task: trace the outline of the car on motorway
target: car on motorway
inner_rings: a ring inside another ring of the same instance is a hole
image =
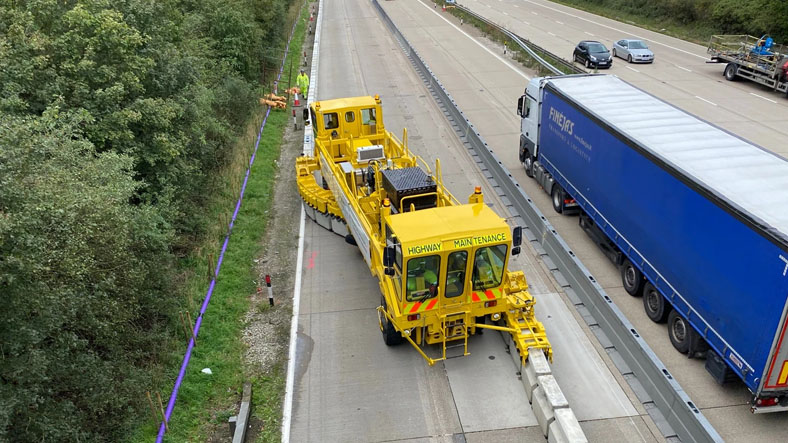
[[[612,55],[625,59],[630,63],[653,63],[654,59],[654,54],[648,47],[646,43],[641,40],[635,39],[623,39],[614,43],[612,49]]]
[[[601,68],[608,68],[612,66],[612,57],[605,45],[597,41],[587,41],[585,40],[578,43],[573,52],[573,61],[578,62],[582,62],[588,68],[594,67]]]

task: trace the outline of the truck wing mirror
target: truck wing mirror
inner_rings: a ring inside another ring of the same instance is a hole
[[[522,227],[518,226],[513,229],[513,237],[512,242],[513,246],[512,251],[512,255],[518,255],[521,250],[520,246],[522,242]]]
[[[392,244],[388,246],[386,246],[383,252],[383,265],[388,272],[388,268],[393,268],[395,253],[395,248]]]
[[[513,229],[513,246],[520,246],[522,243],[522,226],[518,226]]]
[[[523,94],[518,100],[517,111],[517,115],[519,116],[523,116],[523,109],[525,101],[525,97]]]

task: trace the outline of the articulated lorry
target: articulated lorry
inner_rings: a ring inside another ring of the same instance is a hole
[[[751,411],[756,413],[788,410],[788,343],[784,342],[788,293],[788,161],[658,99],[611,75],[575,75],[532,79],[518,102],[517,114],[521,117],[520,158],[527,171],[551,196],[556,212],[580,212],[580,225],[620,269],[624,289],[633,296],[642,295],[645,312],[655,322],[667,322],[669,339],[677,350],[691,357],[706,354],[706,369],[721,383],[739,377],[753,394]]]

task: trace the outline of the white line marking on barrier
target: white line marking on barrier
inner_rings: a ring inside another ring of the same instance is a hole
[[[776,104],[777,102],[773,100],[754,93],[751,93],[749,94],[762,99]]]
[[[714,106],[718,106],[717,104],[710,101],[699,96],[695,96],[695,98],[696,98],[710,104]]]

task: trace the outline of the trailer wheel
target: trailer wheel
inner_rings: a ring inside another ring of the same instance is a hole
[[[736,76],[737,70],[738,68],[736,64],[732,63],[728,63],[725,68],[724,73],[724,77],[729,81],[735,81],[737,77]]]
[[[668,316],[668,331],[670,340],[675,349],[680,353],[685,354],[689,351],[690,343],[690,338],[693,331],[691,327],[682,316],[672,309],[671,310]]]
[[[551,198],[554,210],[558,213],[562,213],[563,209],[564,192],[560,185],[556,183],[554,183],[551,190]]]
[[[626,259],[622,265],[621,270],[621,275],[623,286],[627,293],[633,296],[641,296],[644,282],[643,274],[627,259]]]
[[[670,308],[665,299],[651,283],[646,282],[643,289],[643,300],[644,308],[648,317],[653,321],[657,323],[665,323],[670,312]]]
[[[523,160],[526,175],[531,178],[535,177],[534,176],[533,167],[533,158],[528,150],[525,150],[524,155],[524,162]]]
[[[401,344],[404,340],[401,334],[397,331],[392,323],[387,319],[389,318],[384,315],[382,320],[383,324],[383,328],[382,333],[384,341],[387,346],[395,346]],[[382,296],[381,300],[381,304],[385,310],[387,309],[385,300]]]

